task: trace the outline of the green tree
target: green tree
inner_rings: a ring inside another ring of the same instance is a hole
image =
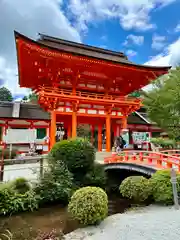
[[[24,96],[22,100],[24,102],[28,101],[28,97],[26,96]]]
[[[0,90],[0,101],[5,101],[12,102],[13,101],[13,97],[11,91],[10,93],[10,89],[9,91],[6,87],[1,87]]]
[[[171,70],[169,74],[156,80],[153,84],[151,90],[145,93],[144,94],[144,104],[147,109],[147,112],[149,116],[152,121],[157,123],[159,127],[160,127],[166,131],[172,138],[179,139],[180,137],[180,81],[180,68],[178,67],[175,69]]]
[[[38,102],[38,96],[34,93],[33,92],[31,93],[27,96],[24,96],[22,100],[25,102],[36,103]]]
[[[30,93],[32,94],[29,94],[28,98],[30,102],[37,103],[38,99],[38,96],[34,93]]]

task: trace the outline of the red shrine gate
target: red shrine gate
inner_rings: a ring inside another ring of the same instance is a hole
[[[19,83],[21,87],[30,88],[38,94],[39,104],[47,111],[51,112],[50,143],[51,148],[54,145],[56,132],[56,122],[59,121],[63,122],[68,131],[68,137],[76,137],[77,123],[88,123],[92,125],[92,131],[97,124],[98,128],[98,150],[102,151],[102,128],[105,124],[106,134],[106,151],[111,152],[111,128],[114,129],[115,137],[117,134],[117,128],[119,120],[121,120],[121,129],[127,129],[127,118],[129,114],[139,109],[142,102],[138,99],[127,97],[128,94],[143,87],[156,78],[168,72],[169,67],[154,67],[134,64],[128,61],[127,57],[123,53],[115,52],[50,37],[42,35],[39,41],[34,41],[16,32],[15,35],[17,50],[19,77]]]

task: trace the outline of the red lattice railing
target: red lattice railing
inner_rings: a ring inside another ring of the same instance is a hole
[[[166,154],[173,156],[180,157],[180,149],[166,149],[168,150],[164,150],[160,151],[161,153]]]
[[[44,87],[39,87],[39,89],[37,90],[42,96],[44,95],[52,97],[54,96],[59,97],[64,97],[73,98],[75,97],[80,100],[83,99],[96,100],[111,101],[115,101],[118,103],[124,103],[136,105],[136,104],[140,104],[141,100],[136,98],[124,96],[119,96],[107,95],[98,93],[92,93],[77,91],[73,94],[71,90],[60,89],[56,88]]]
[[[117,154],[110,156],[112,157],[107,157],[104,159],[104,163],[106,164],[111,163],[121,163],[125,162],[138,164],[155,168],[156,169],[169,169],[174,168],[178,171],[180,172],[180,157],[168,154],[165,154],[160,152],[140,151],[124,151],[117,155]]]

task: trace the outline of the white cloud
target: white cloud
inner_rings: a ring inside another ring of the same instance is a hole
[[[180,46],[180,38],[178,38],[175,42],[171,43],[167,48],[165,48],[164,52],[156,56],[152,57],[151,58],[148,62],[145,63],[145,65],[160,66],[169,66],[169,65],[174,67],[180,64],[180,50],[179,52]]]
[[[18,87],[17,78],[16,51],[14,42],[14,30],[18,31],[23,34],[34,39],[37,38],[38,32],[70,40],[80,41],[80,36],[76,29],[72,27],[70,23],[61,10],[61,6],[62,0],[33,0],[29,1],[19,0],[14,1],[10,0],[3,1],[1,0],[0,3],[0,79],[5,79],[5,85],[15,94],[19,94],[27,92],[27,90],[21,89]]]
[[[177,25],[175,29],[176,34],[178,32],[180,32],[180,23],[178,24]]]
[[[166,37],[165,36],[161,36],[156,34],[154,34],[152,38],[152,43],[151,47],[156,50],[162,50],[164,47],[166,43],[165,40],[166,42]]]
[[[137,52],[133,50],[130,49],[126,51],[127,56],[129,57],[133,57],[137,55]]]
[[[128,35],[123,45],[125,45],[125,46],[129,44],[133,44],[132,43],[136,45],[140,45],[139,46],[143,44],[144,42],[144,36],[139,36],[131,34],[129,35]]]
[[[76,23],[77,27],[81,30],[87,30],[88,23],[92,23],[96,20],[101,20],[105,18],[114,18],[119,19],[121,25],[124,29],[129,30],[134,29],[144,31],[157,27],[155,24],[151,23],[150,14],[153,10],[162,8],[178,0],[86,0],[88,1],[80,0],[69,0],[70,2],[69,6],[69,10],[73,13],[76,18]]]

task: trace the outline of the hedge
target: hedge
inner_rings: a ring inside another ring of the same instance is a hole
[[[76,191],[71,198],[71,200],[68,206],[68,211],[76,221],[77,219],[81,224],[86,225],[90,225],[97,224],[104,220],[107,215],[108,211],[108,201],[107,194],[101,188],[95,187],[83,187]]]

